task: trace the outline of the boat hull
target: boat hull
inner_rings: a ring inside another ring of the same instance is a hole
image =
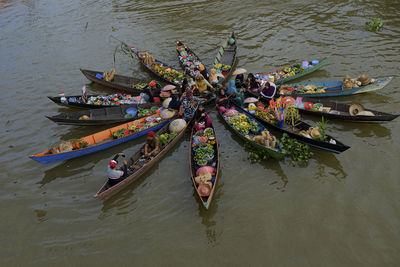
[[[165,125],[171,121],[167,120],[152,127],[134,134],[118,139],[114,139],[110,141],[90,147],[57,154],[52,154],[41,156],[36,156],[34,155],[28,156],[32,159],[38,162],[43,163],[49,163],[66,160],[94,153],[114,146],[133,140],[142,136],[146,134],[151,131],[155,131],[161,128]]]
[[[377,79],[375,83],[366,86],[362,86],[357,88],[347,89],[343,90],[342,87],[343,82],[341,81],[334,82],[314,83],[302,83],[303,86],[312,85],[324,87],[329,87],[324,93],[304,94],[279,94],[280,96],[305,97],[329,97],[344,96],[357,94],[376,91],[384,88],[388,84],[389,84],[393,77],[386,77],[388,78]],[[291,85],[295,87],[295,84]]]

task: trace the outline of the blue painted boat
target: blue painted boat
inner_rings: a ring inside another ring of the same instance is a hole
[[[342,81],[329,82],[309,83],[302,83],[286,85],[280,85],[278,93],[279,95],[288,96],[286,95],[293,96],[316,97],[326,97],[343,96],[350,95],[379,90],[389,84],[393,77],[385,77],[387,78],[376,79],[374,83],[368,85],[350,89],[343,89],[342,85],[344,85]],[[315,88],[312,90],[306,90],[306,85],[310,88]]]
[[[137,138],[146,134],[151,131],[155,131],[160,129],[171,121],[171,119],[163,120],[151,127],[143,127],[146,122],[153,121],[153,118],[155,119],[160,115],[157,114],[146,117],[105,130],[70,142],[73,149],[72,151],[60,152],[60,146],[28,157],[41,163],[48,163],[61,161],[86,155],[112,147],[117,145]],[[115,133],[122,129],[127,129],[129,133],[122,135],[115,139]],[[139,128],[140,124],[142,127]]]

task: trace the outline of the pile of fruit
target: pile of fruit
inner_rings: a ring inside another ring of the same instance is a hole
[[[213,159],[214,157],[214,146],[210,144],[206,143],[199,143],[198,145],[193,148],[194,150],[195,148],[195,154],[194,159],[197,163],[197,165],[202,166],[206,165],[208,161]]]
[[[312,61],[304,61],[300,64],[298,63],[291,66],[286,67],[278,71],[272,73],[268,73],[264,75],[263,74],[260,78],[264,80],[268,80],[269,75],[274,76],[275,82],[291,77],[292,77],[300,73],[305,71],[310,68],[320,63],[317,59]]]
[[[301,94],[308,94],[325,93],[325,87],[313,85],[304,85],[298,84],[294,86],[286,85],[282,85],[279,90],[279,93],[282,95]]]
[[[187,74],[188,74],[193,77],[199,72],[195,70],[196,67],[201,64],[201,63],[198,58],[198,57],[191,53],[188,54],[187,51],[181,49],[179,58]]]
[[[133,96],[129,94],[123,94],[119,93],[117,94],[108,95],[102,96],[103,95],[95,96],[90,96],[87,101],[86,103],[89,104],[99,105],[110,106],[124,104],[134,104],[145,103],[146,101],[140,96]],[[78,99],[74,97],[70,97],[67,101],[72,102],[84,103],[84,102],[80,96]]]
[[[165,133],[160,135],[159,138],[160,142],[164,145],[166,145],[172,141],[177,135],[177,133],[173,132],[171,133]]]
[[[158,107],[152,107],[148,109],[142,108],[138,108],[137,118],[138,117],[143,117],[152,115],[157,113]]]
[[[219,63],[217,64],[215,64],[214,67],[217,71],[217,73],[225,72],[230,70],[231,68],[231,66]]]
[[[184,77],[184,75],[183,73],[171,68],[167,66],[165,66],[161,63],[159,64],[154,64],[152,67],[153,71],[154,71],[164,78],[171,82],[178,84],[181,84]]]
[[[266,109],[259,107],[261,108],[257,108],[255,112],[255,116],[264,120],[267,121],[275,120],[276,118],[276,117],[273,111],[272,113],[268,108],[264,108]]]
[[[156,119],[156,117],[154,117],[154,120],[148,121],[144,120],[144,121],[139,123],[135,123],[132,125],[127,128],[129,129],[123,128],[121,129],[116,131],[113,133],[113,137],[114,139],[118,139],[123,138],[132,134],[145,130],[154,126],[158,124],[161,120]]]
[[[132,88],[134,88],[138,90],[142,90],[148,87],[148,83],[140,83],[136,84],[132,84]]]
[[[249,117],[242,113],[231,117],[225,117],[225,120],[231,125],[238,131],[242,134],[247,135],[251,130],[253,133],[257,133],[261,130],[257,122]]]

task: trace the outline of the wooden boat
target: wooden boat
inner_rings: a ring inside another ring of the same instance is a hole
[[[176,42],[176,50],[178,54],[180,64],[185,74],[189,75],[190,77],[195,78],[196,74],[195,70],[194,72],[194,67],[199,65],[202,64],[202,63],[200,59],[194,52],[194,51],[189,48],[180,41],[178,39]],[[184,47],[184,50],[180,49],[180,48]],[[204,63],[203,66],[205,67]]]
[[[57,104],[70,107],[77,107],[82,108],[95,109],[115,106],[124,105],[143,105],[141,104],[137,104],[138,100],[137,102],[134,97],[132,101],[121,101],[121,104],[119,101],[115,102],[116,101],[106,103],[102,102],[90,103],[84,102],[81,95],[72,95],[70,96],[65,96],[65,97],[64,101],[62,96],[58,96],[54,97],[52,96],[48,96],[48,98]],[[99,95],[89,95],[88,98],[93,97],[97,98],[111,97],[112,95],[107,96]],[[128,95],[122,95],[124,98]],[[146,105],[150,103],[144,103]],[[141,98],[139,97],[141,96],[137,97],[135,98]]]
[[[342,143],[329,135],[326,136],[329,141],[319,141],[321,140],[306,137],[300,134],[301,131],[306,131],[312,126],[303,121],[299,121],[294,127],[290,125],[284,124],[283,128],[279,127],[278,125],[270,122],[256,115],[253,116],[258,119],[262,124],[268,128],[273,129],[282,133],[287,133],[290,137],[294,138],[303,143],[316,148],[330,152],[338,154],[350,148],[350,147]],[[238,107],[246,112],[248,111],[244,108]]]
[[[347,120],[351,121],[364,122],[375,122],[392,121],[400,115],[396,115],[369,109],[365,109],[362,105],[358,104],[348,104],[338,103],[335,101],[328,101],[324,99],[308,98],[302,98],[300,103],[296,103],[296,107],[299,109],[300,113],[322,117],[333,119]],[[351,113],[349,112],[354,108],[358,109]],[[317,108],[307,108],[311,106],[311,105]],[[367,112],[360,112],[365,111]]]
[[[242,139],[245,143],[249,145],[253,148],[257,150],[260,150],[267,153],[270,157],[276,159],[280,159],[284,157],[284,154],[281,148],[278,143],[276,143],[276,147],[274,148],[269,147],[256,142],[251,138],[255,136],[255,135],[250,132],[248,135],[241,133],[227,121],[228,118],[223,115],[220,111],[218,107],[217,108],[217,109],[219,116],[224,123],[231,132],[232,132]],[[254,121],[256,122],[259,128],[259,133],[257,134],[261,134],[261,132],[265,130],[265,127],[257,120],[250,114],[240,109],[235,106],[231,106],[240,113],[238,114],[242,114]],[[250,139],[245,136],[248,136],[252,139]]]
[[[122,124],[118,126],[78,139],[78,140],[86,145],[74,150],[66,152],[60,152],[60,145],[53,150],[48,150],[28,157],[41,163],[48,163],[65,160],[82,156],[106,149],[117,145],[137,138],[148,133],[150,131],[155,131],[159,129],[170,122],[170,120],[164,120],[149,128],[143,127],[131,132],[123,137],[115,139],[113,138],[113,134],[123,129],[127,129],[131,126],[142,125],[151,119],[151,120],[155,120],[159,115],[151,115],[131,122]]]
[[[328,62],[329,56],[327,57],[317,59],[319,63],[314,65],[309,65],[312,66],[308,69],[303,70],[300,63],[285,66],[280,68],[273,71],[262,73],[257,74],[260,79],[263,80],[268,81],[268,78],[270,75],[275,76],[275,84],[277,85],[288,82],[288,81],[296,79],[311,73],[315,71],[323,66]],[[293,73],[291,73],[291,70],[293,70]]]
[[[128,92],[134,95],[138,95],[142,92],[148,90],[148,83],[144,83],[136,78],[125,76],[115,74],[112,81],[107,81],[101,78],[96,77],[99,73],[102,76],[103,72],[84,69],[80,69],[80,70],[86,78],[95,83],[112,89],[116,89]]]
[[[227,81],[226,80],[229,75],[230,75],[234,68],[236,60],[237,42],[234,32],[233,31],[230,35],[220,48],[214,61],[214,67],[217,71],[217,73],[221,73],[224,77],[224,81],[221,82]],[[233,39],[233,43],[230,43],[231,39]]]
[[[160,152],[147,162],[145,158],[143,158],[142,151],[145,145],[127,160],[129,168],[128,171],[128,176],[122,181],[116,185],[112,186],[108,183],[108,178],[107,180],[94,196],[94,198],[105,200],[108,199],[122,190],[142,176],[145,173],[153,168],[176,144],[181,140],[184,135],[186,130],[190,126],[191,118],[186,126],[182,131],[178,133],[176,137],[172,139],[169,143],[164,146],[162,146]],[[159,130],[157,131],[156,136],[159,136],[165,133],[169,133],[169,123]],[[131,167],[134,166],[134,168]]]
[[[343,89],[342,85],[344,85],[342,81],[329,82],[307,83],[294,84],[281,86],[276,94],[283,95],[297,96],[314,97],[324,97],[343,96],[356,94],[374,91],[379,90],[385,87],[392,79],[392,77],[387,77],[385,78],[378,79],[373,83],[368,85],[350,89]],[[302,89],[306,86],[311,86],[316,89],[307,91]],[[294,90],[290,88],[298,88]],[[322,90],[319,93],[318,90]]]
[[[191,175],[191,179],[197,195],[202,203],[207,210],[211,203],[218,179],[220,162],[219,158],[219,154],[218,143],[214,128],[211,125],[211,128],[214,134],[215,139],[212,145],[214,153],[212,159],[208,160],[208,165],[213,167],[215,172],[212,176],[213,179],[211,188],[209,196],[201,196],[198,190],[199,184],[196,183],[195,179],[197,170],[201,167],[195,159],[195,148],[193,145],[195,142],[195,135],[196,133],[194,125],[191,130],[190,145],[191,143],[189,154],[189,163]]]
[[[135,53],[139,60],[146,69],[153,74],[163,81],[170,84],[174,85],[178,87],[182,84],[185,74],[179,71],[175,68],[157,59],[153,59],[155,60],[155,64],[151,65],[146,64],[143,59],[142,60],[144,54],[148,52],[144,51],[141,51],[137,50],[133,45],[131,49],[133,53]],[[179,78],[175,79],[171,76],[171,75],[172,74]],[[171,77],[173,78],[168,78]]]
[[[63,124],[68,125],[90,126],[95,125],[120,124],[135,120],[140,118],[146,116],[153,114],[157,109],[161,107],[161,103],[146,103],[148,104],[126,105],[121,105],[112,107],[100,108],[67,113],[61,113],[57,115],[53,116],[45,116],[49,119],[61,125]],[[137,114],[133,116],[129,114],[132,109],[133,108],[137,110]]]

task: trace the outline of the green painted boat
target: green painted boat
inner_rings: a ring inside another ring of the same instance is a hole
[[[215,58],[213,67],[217,70],[217,73],[221,73],[224,78],[225,79],[221,82],[227,81],[226,80],[233,70],[236,62],[237,40],[235,35],[233,31],[230,35],[219,49],[216,58]]]
[[[218,105],[217,107],[218,115],[224,123],[228,129],[241,139],[246,144],[247,144],[254,149],[260,151],[260,150],[267,153],[271,158],[276,159],[280,159],[284,158],[285,155],[278,143],[277,143],[275,148],[268,147],[260,144],[252,140],[247,138],[246,135],[241,133],[237,130],[228,122],[224,116],[220,111]],[[241,109],[240,109],[233,105],[232,108],[233,108],[238,111],[238,114],[242,114],[249,118],[250,119],[255,121],[260,129],[259,132],[260,133],[266,129],[261,123],[248,113],[247,113]],[[254,135],[250,133],[250,136],[254,136]]]
[[[262,73],[257,74],[259,79],[267,81],[270,75],[275,77],[275,84],[278,85],[302,77],[311,73],[317,70],[323,66],[328,62],[329,56],[317,59],[318,63],[316,64],[310,64],[308,69],[301,68],[301,63],[298,63],[282,67],[273,71]],[[310,63],[314,60],[310,60],[309,63]]]

